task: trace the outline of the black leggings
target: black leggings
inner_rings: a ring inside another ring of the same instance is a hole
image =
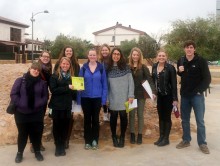
[[[112,137],[115,137],[116,135],[116,131],[117,123],[118,113],[120,117],[121,136],[121,137],[125,137],[125,133],[127,128],[128,121],[127,116],[127,114],[125,110],[120,111],[116,111],[110,110],[111,115],[110,118],[110,124],[112,135]]]
[[[16,123],[16,124],[18,131],[18,137],[17,141],[18,145],[18,152],[24,153],[23,152],[27,143],[28,137],[28,135],[33,146],[35,152],[38,151],[40,151],[41,139],[42,136],[43,122],[29,122],[27,123]]]
[[[53,121],[53,132],[54,140],[56,145],[60,144],[64,145],[64,144],[67,139],[68,131],[70,120],[70,118],[54,118]]]
[[[172,109],[173,105],[172,107],[173,100],[171,95],[161,96],[163,95],[158,94],[157,104],[157,108],[158,112],[159,120],[160,121],[171,123],[171,117]]]
[[[85,144],[91,144],[94,139],[98,144],[99,136],[99,115],[101,107],[101,98],[81,98],[81,104],[84,115],[84,134]]]
[[[104,113],[108,113],[108,110],[107,105],[103,105],[103,111]]]

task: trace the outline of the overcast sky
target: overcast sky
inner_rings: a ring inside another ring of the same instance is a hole
[[[193,19],[197,17],[207,18],[209,15],[216,14],[216,0],[24,0],[1,0],[0,5],[0,16],[20,22],[29,25],[30,27],[26,29],[26,33],[31,34],[31,23],[30,19],[33,13],[42,12],[40,11],[49,10],[48,14],[41,13],[35,16],[34,29],[34,38],[54,40],[57,35],[61,34],[78,37],[83,39],[90,40],[93,44],[94,36],[92,33],[99,30],[113,26],[118,22],[125,26],[131,25],[132,28],[144,31],[151,36],[166,32],[170,29],[172,22],[178,19],[186,20],[187,19]]]

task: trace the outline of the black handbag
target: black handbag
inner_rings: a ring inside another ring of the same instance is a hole
[[[16,107],[14,103],[10,100],[10,102],[6,110],[7,113],[10,114],[14,114],[15,112]]]

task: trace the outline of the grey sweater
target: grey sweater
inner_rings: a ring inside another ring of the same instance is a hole
[[[128,98],[134,98],[134,84],[132,75],[130,70],[128,66],[127,66],[125,70],[121,70],[117,67],[119,66],[113,66],[111,70],[108,73],[108,93],[109,109],[114,111],[118,111],[125,110],[125,106],[124,104],[127,100],[128,102]]]

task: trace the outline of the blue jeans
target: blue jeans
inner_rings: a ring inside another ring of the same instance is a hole
[[[182,139],[189,142],[191,141],[190,124],[190,116],[192,108],[193,108],[196,120],[197,126],[197,139],[198,145],[205,144],[207,144],[205,140],[206,140],[206,135],[204,121],[205,106],[204,95],[202,94],[200,95],[196,94],[198,95],[183,97],[182,95],[181,100],[181,116],[182,122],[183,134]]]

